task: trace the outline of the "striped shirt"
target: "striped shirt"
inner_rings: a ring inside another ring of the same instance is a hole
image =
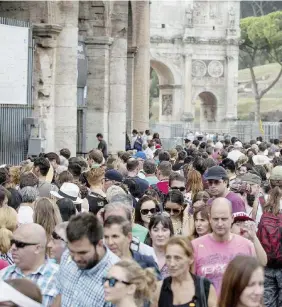
[[[104,256],[94,268],[87,270],[83,270],[79,269],[74,261],[72,261],[69,250],[65,251],[62,257],[58,277],[58,282],[57,286],[61,295],[61,307],[76,307],[95,306],[99,307],[110,306],[112,305],[105,303],[104,296],[104,291],[102,282],[102,278],[106,275],[111,266],[118,262],[119,258],[108,249],[107,249]]]
[[[56,282],[57,274],[59,267],[58,265],[48,261],[39,267],[35,272],[25,275],[21,272],[20,268],[15,265],[12,265],[0,271],[0,278],[4,280],[11,279],[19,279],[26,278],[35,283],[40,289],[42,294],[43,300],[42,306],[48,307],[52,305],[54,298],[58,295],[58,291],[56,287]]]
[[[12,256],[10,252],[9,252],[5,254],[1,254],[0,252],[0,259],[8,262],[10,266],[11,265],[15,263],[14,262]]]

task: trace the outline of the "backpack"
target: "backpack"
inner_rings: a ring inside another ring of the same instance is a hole
[[[267,266],[274,268],[282,268],[282,215],[280,212],[277,216],[269,212],[265,212],[262,216],[258,226],[258,230],[257,235],[267,255],[268,261]]]
[[[138,151],[142,151],[142,144],[143,144],[141,136],[138,136],[134,143],[134,148],[132,148]]]

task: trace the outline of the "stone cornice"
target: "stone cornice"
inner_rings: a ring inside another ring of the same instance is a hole
[[[168,84],[164,84],[162,85],[158,85],[158,88],[161,89],[178,89],[182,88],[182,85],[174,85]]]
[[[108,46],[112,45],[112,44],[114,40],[112,37],[104,36],[100,37],[86,37],[85,40],[85,44],[88,45],[108,45]]]
[[[164,38],[160,36],[153,36],[151,37],[150,38],[150,42],[153,43],[170,43],[174,44],[177,40],[182,41],[182,36],[178,36],[171,38]]]
[[[153,43],[163,43],[174,44],[178,41],[182,43],[193,44],[199,44],[220,45],[236,45],[236,46],[241,44],[241,39],[239,38],[227,38],[223,37],[219,38],[207,38],[188,36],[190,37],[184,37],[184,38],[179,36],[171,38],[165,38],[158,36],[154,36],[150,38],[150,42]]]
[[[41,37],[51,38],[51,37],[59,35],[63,28],[61,25],[55,24],[33,24],[32,29],[33,27],[33,36],[36,37],[36,36]]]
[[[241,41],[241,39],[239,38],[227,38],[223,37],[217,38],[210,38],[194,37],[190,36],[192,37],[187,37],[183,38],[183,42],[185,43],[192,44],[200,44],[219,45],[236,45],[236,46],[240,45]]]

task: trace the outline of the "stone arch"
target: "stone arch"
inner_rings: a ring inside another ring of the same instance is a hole
[[[159,120],[164,120],[168,118],[169,117],[173,116],[174,111],[175,89],[174,84],[175,86],[175,80],[174,75],[171,69],[164,63],[160,61],[151,58],[150,65],[156,72],[158,76],[159,82]]]
[[[151,67],[155,70],[158,75],[159,79],[159,84],[162,85],[174,85],[175,83],[175,79],[172,70],[165,64],[163,62],[152,59],[150,62]]]
[[[205,90],[198,91],[195,97],[193,105],[194,105],[194,118],[195,116],[195,112],[196,100],[198,96],[201,103],[200,104],[200,129],[203,130],[207,130],[214,129],[216,126],[217,118],[218,100],[216,96],[212,91],[207,90],[203,89]]]

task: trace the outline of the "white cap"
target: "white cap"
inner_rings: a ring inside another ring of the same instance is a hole
[[[217,142],[214,147],[217,149],[222,149],[223,148],[223,144],[221,142]]]
[[[236,141],[234,144],[234,148],[243,148],[243,144],[239,141]]]

